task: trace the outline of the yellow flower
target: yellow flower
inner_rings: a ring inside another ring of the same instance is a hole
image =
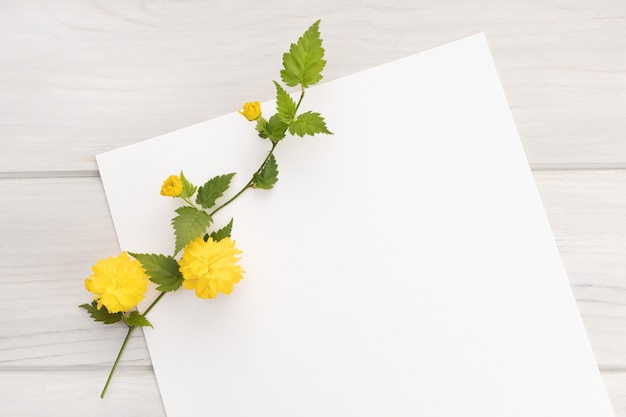
[[[183,254],[179,263],[181,272],[183,276],[183,286],[187,289],[195,289],[197,297],[204,298],[215,298],[218,292],[228,294],[233,290],[233,286],[241,279],[244,271],[237,263],[239,259],[236,255],[243,253],[235,247],[235,242],[227,237],[215,242],[211,237],[206,242],[199,236],[183,249]]]
[[[92,268],[93,273],[85,281],[85,288],[96,295],[93,299],[97,301],[97,308],[99,309],[104,305],[110,313],[126,312],[137,305],[144,297],[148,283],[148,277],[139,261],[130,258],[125,251],[115,258],[110,257],[105,260],[99,260]]]
[[[253,102],[247,102],[243,105],[243,109],[238,112],[244,116],[249,121],[253,121],[257,119],[261,116],[261,107],[259,101]]]
[[[164,182],[161,189],[160,194],[163,196],[167,196],[176,197],[180,195],[183,190],[183,186],[182,181],[180,177],[175,175],[171,175]]]

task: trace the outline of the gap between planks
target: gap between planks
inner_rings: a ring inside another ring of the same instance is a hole
[[[0,374],[19,373],[57,373],[61,372],[66,373],[88,373],[109,372],[111,368],[111,364],[102,364],[100,365],[79,365],[57,366],[36,365],[28,366],[21,365],[19,366],[0,366]],[[127,363],[119,367],[115,373],[136,374],[154,373],[152,365],[132,365]],[[624,372],[626,372],[626,368],[625,366]]]
[[[100,364],[96,365],[75,365],[61,366],[39,365],[27,366],[23,365],[15,366],[0,366],[0,373],[19,372],[57,372],[61,371],[66,372],[90,372],[106,370],[107,372],[111,369],[111,364]],[[602,374],[626,374],[626,365],[597,365]],[[143,373],[144,372],[153,372],[153,367],[150,365],[134,365],[126,363],[124,367],[125,372]]]
[[[59,171],[8,171],[4,172],[0,171],[0,180],[9,179],[43,179],[66,178],[95,178],[100,177],[99,170],[61,170]],[[534,164],[530,164],[531,171],[535,172],[554,171],[607,171],[626,170],[626,163],[622,164]]]

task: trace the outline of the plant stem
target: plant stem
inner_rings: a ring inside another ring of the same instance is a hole
[[[132,333],[137,326],[129,326],[129,329],[107,379],[106,383],[101,394],[102,399],[105,395],[123,353]],[[249,182],[236,194],[230,199],[210,213],[210,216],[212,216],[221,209],[225,207],[254,185],[253,179],[254,175]],[[146,316],[158,302],[162,299],[166,292],[162,292],[147,308],[142,316]],[[273,142],[270,151],[259,168],[255,173],[255,174],[261,170],[267,162],[273,153],[277,145],[278,144]],[[186,202],[195,207],[189,199],[185,199]]]
[[[268,154],[259,168],[255,173],[248,183],[231,198],[208,214],[212,217],[212,216],[235,200],[249,188],[253,187],[254,183],[253,179],[255,174],[259,173],[263,168],[269,159],[272,155],[278,143],[279,142],[272,142],[272,146]],[[301,94],[297,103],[294,113],[297,113],[305,94],[305,90],[303,87],[301,90]]]
[[[167,292],[162,292],[150,305],[145,311],[142,316],[146,316],[153,307],[159,302],[161,298],[163,298],[166,293]]]
[[[197,208],[193,202],[187,197],[181,197],[184,201],[192,207],[195,208]]]
[[[301,90],[301,94],[296,106],[295,112],[293,113],[297,113],[298,110],[303,99],[305,94],[305,91],[304,86]]]
[[[241,189],[231,198],[227,201],[212,211],[209,215],[211,217],[220,210],[225,207],[239,197],[244,192],[249,188],[253,187],[254,183],[253,179],[255,174],[259,173],[263,168],[273,153],[278,143],[279,142],[272,142],[272,146],[269,152],[264,160],[258,169],[248,183]]]
[[[105,385],[101,394],[101,398],[104,398],[105,395],[122,355],[129,340],[132,333],[137,326],[129,326],[129,329],[114,363],[108,377]],[[167,292],[162,292],[149,306],[143,314],[145,317],[149,312],[163,297]]]
[[[105,395],[114,373],[116,369],[121,358],[123,352],[129,340],[131,335],[136,327],[137,326],[129,326],[129,328],[126,336],[121,347],[116,359],[110,372],[107,380],[100,397],[103,399]]]

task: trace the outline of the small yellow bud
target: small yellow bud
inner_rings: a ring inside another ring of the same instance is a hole
[[[165,180],[162,186],[160,193],[163,196],[179,197],[183,190],[183,186],[182,181],[179,176],[173,175]]]
[[[238,111],[241,114],[249,121],[253,121],[257,119],[261,116],[261,107],[259,101],[253,102],[247,102],[243,105],[243,109]]]

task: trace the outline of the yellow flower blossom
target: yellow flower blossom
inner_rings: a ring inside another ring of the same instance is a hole
[[[183,185],[182,181],[180,177],[176,175],[172,175],[167,178],[164,182],[161,189],[160,194],[163,196],[179,197],[183,190]]]
[[[104,260],[99,260],[92,268],[92,273],[89,278],[85,280],[85,289],[97,295],[93,298],[97,303],[98,310],[104,305],[109,313],[126,312],[135,306],[144,298],[148,283],[148,276],[145,272],[140,262],[129,257],[126,252],[122,252],[120,255],[114,258],[110,257]]]
[[[227,237],[215,242],[211,237],[206,242],[199,236],[183,249],[183,254],[179,263],[181,272],[184,278],[183,283],[184,289],[196,289],[196,295],[201,298],[215,298],[218,292],[229,294],[233,289],[234,285],[241,280],[244,270],[237,263],[239,259],[236,255],[243,253],[235,247],[235,242]]]
[[[259,101],[253,102],[247,102],[243,105],[243,109],[238,111],[241,114],[249,121],[253,121],[258,119],[261,115],[261,107]]]

